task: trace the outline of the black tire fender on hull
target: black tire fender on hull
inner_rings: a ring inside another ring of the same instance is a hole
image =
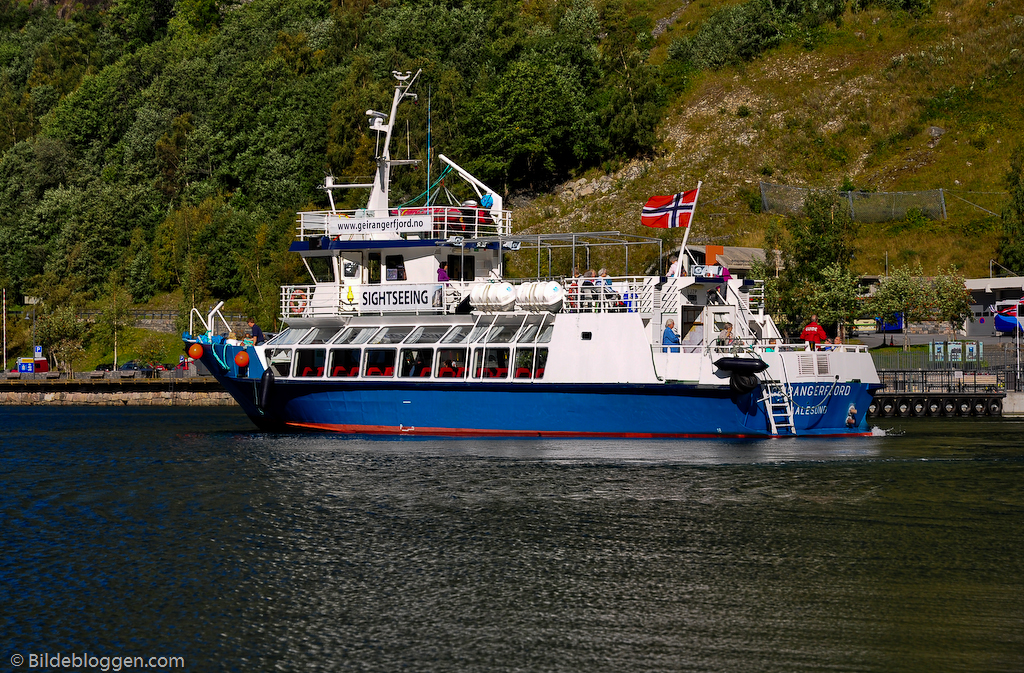
[[[730,391],[734,397],[748,394],[758,387],[760,382],[756,375],[768,368],[768,364],[758,358],[724,357],[714,362],[715,368],[730,372]]]
[[[274,376],[272,371],[268,367],[263,373],[260,380],[257,402],[261,411],[265,411],[267,406],[274,382]]]

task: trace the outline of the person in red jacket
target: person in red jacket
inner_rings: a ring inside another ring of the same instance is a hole
[[[827,338],[825,330],[817,321],[817,315],[812,315],[811,320],[804,328],[801,334],[801,340],[809,342],[813,344],[816,350],[818,345]]]

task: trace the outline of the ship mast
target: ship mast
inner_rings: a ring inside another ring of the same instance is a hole
[[[406,98],[417,99],[417,94],[408,92],[422,71],[418,69],[414,75],[411,71],[404,72],[392,71],[393,76],[400,82],[396,87],[389,116],[373,110],[367,110],[365,114],[370,118],[370,129],[377,132],[376,155],[377,169],[367,207],[371,215],[387,215],[389,206],[390,173],[392,165],[410,165],[418,163],[417,159],[395,160],[391,158],[390,145],[398,107],[401,101]],[[380,142],[382,132],[384,135],[382,147]]]

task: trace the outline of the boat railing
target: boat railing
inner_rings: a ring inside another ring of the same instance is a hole
[[[620,276],[616,277],[588,277],[564,278],[561,282],[565,290],[565,298],[562,311],[569,313],[600,312],[610,312],[651,313],[655,308],[657,292],[654,285],[655,278],[642,276]]]
[[[868,353],[868,346],[861,344],[851,344],[825,345],[814,348],[810,342],[773,343],[771,339],[734,338],[728,343],[721,343],[718,338],[713,338],[705,343],[688,343],[684,340],[681,344],[664,344],[659,341],[650,345],[656,353],[666,348],[670,352],[702,352],[713,357],[746,354],[761,356],[768,353],[815,353],[819,354],[838,353]],[[676,351],[676,347],[682,350]]]
[[[425,230],[421,229],[411,230],[407,233],[431,238],[446,239],[453,237],[474,238],[511,235],[511,211],[501,210],[495,218],[490,210],[479,207],[430,206],[413,208],[391,209],[383,216],[375,216],[365,209],[328,211],[310,211],[297,213],[297,240],[308,240],[326,236],[335,240],[370,240],[380,237],[379,221],[404,216],[429,216],[430,226]]]

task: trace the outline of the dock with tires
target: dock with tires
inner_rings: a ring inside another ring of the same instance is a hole
[[[968,371],[953,369],[944,370],[879,371],[880,378],[885,387],[876,392],[868,411],[868,417],[978,417],[1003,415],[1004,401],[1006,397],[1008,373],[1012,378],[1012,372],[998,371]]]

